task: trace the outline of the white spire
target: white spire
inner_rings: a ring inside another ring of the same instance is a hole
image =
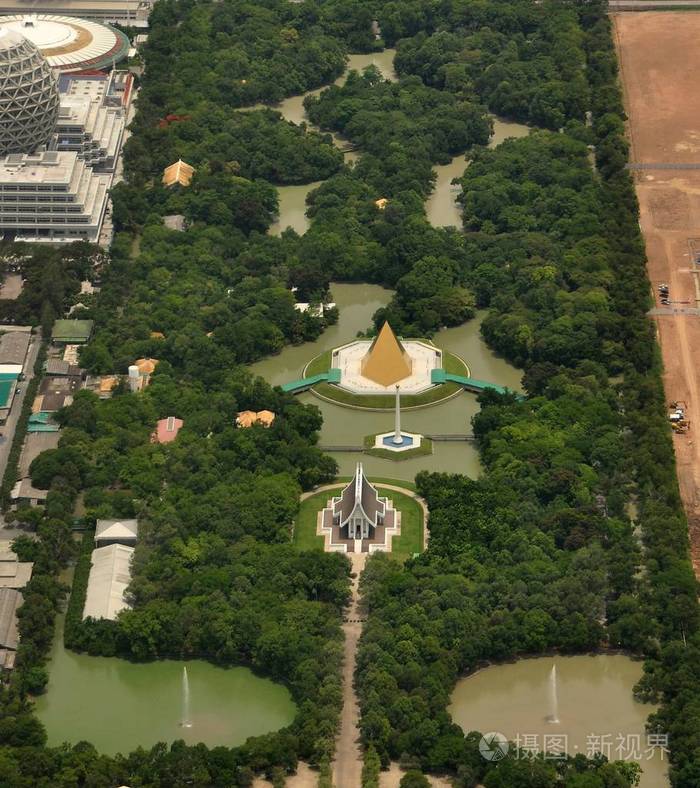
[[[400,416],[400,388],[398,384],[396,385],[395,412],[395,433],[393,439],[393,443],[400,446],[403,442],[401,431]]]

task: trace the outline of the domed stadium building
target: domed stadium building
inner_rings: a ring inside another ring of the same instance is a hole
[[[64,73],[111,68],[126,57],[130,46],[128,37],[120,31],[110,26],[97,21],[51,14],[21,14],[17,15],[3,16],[0,20],[2,25],[20,34],[34,44],[51,67],[57,71]]]
[[[46,61],[33,44],[16,31],[5,27],[0,27],[0,156],[12,153],[32,153],[49,142],[55,126],[58,113],[59,99],[56,77]]]

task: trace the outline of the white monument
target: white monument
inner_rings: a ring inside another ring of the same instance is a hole
[[[423,436],[419,434],[406,432],[401,429],[400,396],[400,387],[397,383],[395,387],[395,424],[394,431],[380,434],[375,437],[374,448],[384,449],[394,452],[401,452],[420,447]]]

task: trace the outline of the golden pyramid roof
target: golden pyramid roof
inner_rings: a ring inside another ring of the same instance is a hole
[[[390,327],[389,323],[385,322],[361,362],[361,371],[363,376],[382,386],[390,386],[411,375],[412,369],[412,361]]]

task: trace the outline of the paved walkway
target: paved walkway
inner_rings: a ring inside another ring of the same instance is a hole
[[[358,586],[360,574],[364,569],[368,553],[351,553],[346,556],[351,562],[354,575],[351,589],[352,593],[351,600],[342,628],[345,636],[343,667],[343,704],[340,731],[336,746],[335,759],[333,763],[333,784],[339,788],[360,788],[363,758],[360,742],[359,721],[359,705],[354,685],[357,647],[362,630],[360,619],[364,618],[360,605]]]

